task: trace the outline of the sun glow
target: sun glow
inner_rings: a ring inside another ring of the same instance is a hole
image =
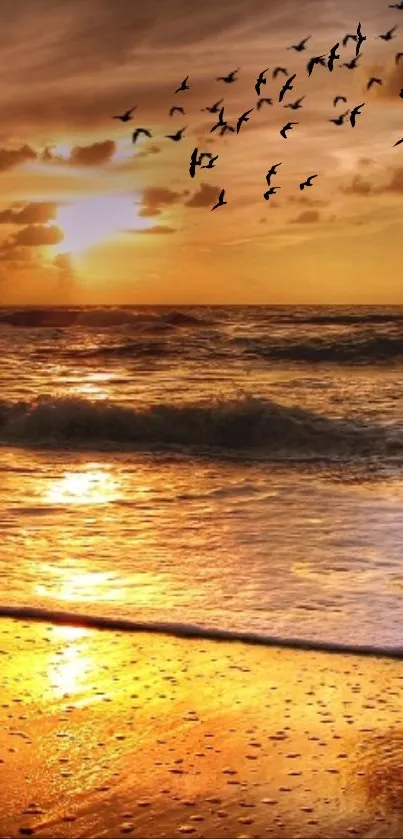
[[[56,246],[56,253],[66,252],[79,253],[90,247],[112,238],[117,235],[120,231],[144,228],[149,220],[140,218],[136,209],[136,195],[102,195],[78,200],[60,207],[57,213],[56,223],[64,233],[63,242]]]

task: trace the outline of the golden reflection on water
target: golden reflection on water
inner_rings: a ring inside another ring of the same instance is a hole
[[[71,567],[57,568],[49,567],[48,571],[53,575],[54,580],[49,582],[36,585],[35,591],[38,595],[50,597],[54,599],[73,602],[78,601],[98,602],[106,599],[110,601],[119,601],[124,595],[123,589],[110,585],[115,576],[113,572],[91,571],[76,571]],[[104,591],[106,596],[102,595]]]
[[[47,488],[43,496],[44,502],[52,504],[78,504],[85,505],[104,504],[116,500],[119,496],[119,481],[105,468],[99,468],[95,470],[75,471],[67,471],[59,478],[54,481],[51,486]]]

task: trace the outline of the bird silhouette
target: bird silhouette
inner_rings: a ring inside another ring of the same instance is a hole
[[[340,59],[340,54],[337,53],[337,49],[339,46],[339,42],[337,42],[331,49],[329,55],[327,65],[330,72],[332,72],[334,68],[334,65],[335,61]]]
[[[308,75],[309,77],[312,73],[313,69],[315,65],[319,65],[326,66],[325,55],[320,55],[322,56],[317,56],[311,57],[307,63],[306,68],[307,66]]]
[[[288,103],[283,107],[285,108],[289,108],[293,110],[296,110],[302,108],[301,104],[306,97],[307,96],[302,96],[294,102],[292,103]]]
[[[304,182],[300,183],[299,187],[301,191],[306,187],[308,187],[312,186],[312,181],[313,179],[318,177],[318,175],[316,174],[308,177]]]
[[[292,44],[292,45],[288,47],[288,49],[292,49],[297,52],[302,52],[306,47],[305,45],[312,36],[310,35],[298,43],[296,44]]]
[[[238,119],[236,127],[236,133],[238,134],[243,123],[249,121],[249,116],[248,116],[253,110],[253,106],[252,108],[242,114]]]
[[[131,120],[132,120],[132,115],[133,111],[138,107],[134,105],[134,107],[126,111],[122,114],[113,116],[114,119],[118,119],[123,122],[127,122]]]
[[[238,74],[240,68],[238,67],[236,70],[232,71],[226,76],[217,77],[216,80],[218,81],[222,81],[225,83],[229,84],[234,82],[237,81],[237,72]]]
[[[338,126],[344,125],[344,121],[348,114],[349,114],[349,110],[348,110],[342,114],[340,114],[337,118],[333,118],[329,120],[331,122]]]
[[[294,72],[294,74],[290,76],[284,84],[280,91],[279,96],[279,102],[283,101],[284,96],[287,91],[291,91],[293,88],[292,83],[295,78],[296,78],[296,74]]]
[[[345,35],[342,42],[343,47],[346,47],[348,44],[349,40],[357,41],[357,36],[358,35],[349,33]]]
[[[197,166],[201,166],[201,160],[204,153],[199,156],[197,147],[195,147],[191,155],[189,169],[190,177],[194,178]]]
[[[213,104],[212,106],[208,106],[200,110],[205,111],[207,111],[211,113],[217,113],[220,111],[220,107],[222,104],[224,100],[222,99]]]
[[[210,154],[210,158],[207,164],[201,166],[201,168],[213,168],[216,160],[218,159],[218,154],[214,156]],[[207,153],[203,153],[202,156],[203,156]]]
[[[181,91],[189,90],[190,88],[187,84],[187,82],[189,78],[189,76],[185,76],[187,77],[182,81],[180,86],[174,91],[175,94]]]
[[[356,55],[353,59],[348,62],[343,63],[341,66],[345,67],[350,70],[352,70],[356,69],[358,65],[357,64],[358,61],[361,56],[360,52],[358,55]]]
[[[403,143],[403,138],[401,138],[401,139],[397,141],[394,145],[395,146],[396,146]]]
[[[218,201],[211,209],[213,210],[217,208],[226,204],[227,204],[227,201],[224,200],[225,190],[226,189],[222,189],[219,195]]]
[[[178,106],[173,106],[170,110],[169,114],[170,114],[171,118],[175,113],[176,112],[180,113],[183,115],[185,114],[184,110],[182,107]]]
[[[265,74],[269,69],[270,68],[266,68],[266,69],[259,73],[255,85],[255,89],[258,96],[260,96],[260,90],[262,85],[266,85],[267,79],[266,81]]]
[[[397,52],[395,56],[395,64],[398,65],[401,57],[403,57],[403,52]]]
[[[177,142],[183,139],[183,134],[186,129],[188,126],[183,127],[185,128],[180,129],[174,134],[165,135],[165,137],[172,140],[173,141]]]
[[[263,196],[265,200],[269,200],[270,196],[276,194],[277,190],[281,188],[280,186],[270,186],[268,190],[264,193],[264,196]]]
[[[389,41],[393,39],[394,37],[394,33],[398,27],[395,25],[389,30],[385,33],[382,34],[378,36],[381,39],[385,41]]]
[[[222,127],[226,125],[226,121],[224,119],[224,107],[221,107],[220,111],[219,112],[219,118],[217,123],[210,129],[210,133],[212,133],[220,127]]]
[[[350,115],[350,122],[352,127],[355,127],[356,121],[356,116],[360,115],[361,113],[360,109],[366,104],[362,103],[351,110]]]
[[[373,85],[376,84],[382,85],[383,84],[382,79],[381,79],[377,77],[371,77],[368,81],[366,86],[368,91],[369,90],[370,90]]]
[[[333,102],[334,107],[336,107],[339,101],[341,101],[347,103],[347,99],[346,97],[341,95],[336,95],[338,96],[334,97]]]
[[[360,51],[360,48],[362,44],[366,39],[367,41],[367,37],[362,34],[361,27],[361,23],[359,22],[357,26],[356,48],[356,55],[358,55]]]
[[[273,104],[273,100],[270,98],[260,98],[257,103],[256,106],[257,110],[259,111],[263,105],[264,104],[272,105]]]
[[[389,8],[394,8],[399,10],[403,10],[403,0],[399,0],[401,1],[394,4],[389,4]]]
[[[133,132],[132,136],[132,140],[133,144],[136,143],[137,140],[141,133],[148,137],[151,138],[152,136],[151,132],[149,130],[142,128],[138,128]]]
[[[275,164],[271,166],[266,175],[266,180],[269,187],[271,184],[271,179],[272,177],[277,175],[277,168],[283,164],[281,162]]]
[[[401,90],[400,88],[399,97],[403,99],[403,87]]]
[[[286,132],[292,129],[294,125],[298,125],[300,123],[296,122],[288,122],[279,132],[284,139],[287,139]]]
[[[283,67],[279,66],[273,69],[272,75],[273,79],[277,78],[277,76],[281,73],[287,76],[289,75],[287,69]]]

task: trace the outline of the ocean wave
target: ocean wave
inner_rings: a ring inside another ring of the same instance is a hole
[[[357,422],[350,419],[337,419],[305,410],[297,406],[289,407],[271,400],[245,396],[240,399],[223,399],[195,404],[159,404],[143,407],[128,407],[108,401],[94,401],[72,397],[54,397],[49,395],[30,401],[0,401],[0,442],[11,445],[60,447],[96,449],[103,448],[143,450],[192,449],[229,450],[240,452],[256,450],[269,457],[278,458],[315,456],[324,458],[340,456],[398,455],[403,449],[403,430]]]
[[[364,364],[403,359],[403,335],[379,334],[373,335],[352,333],[348,335],[339,334],[301,339],[289,338],[282,341],[271,338],[267,336],[250,337],[237,337],[232,340],[233,345],[245,355],[250,355],[273,360],[283,360],[312,362],[343,363],[357,363]]]
[[[78,326],[96,327],[100,328],[129,325],[146,324],[151,328],[171,329],[169,328],[207,326],[213,323],[210,317],[180,310],[154,310],[150,309],[138,310],[122,307],[77,308],[69,307],[60,308],[48,307],[10,310],[0,314],[0,323],[26,328],[50,328]]]
[[[136,633],[141,632],[168,635],[185,639],[193,638],[203,640],[238,642],[268,647],[276,647],[344,654],[384,657],[399,659],[403,658],[403,647],[347,644],[316,639],[305,639],[218,628],[178,622],[137,621],[122,617],[84,614],[29,606],[9,606],[0,604],[0,617],[68,625],[94,629]]]

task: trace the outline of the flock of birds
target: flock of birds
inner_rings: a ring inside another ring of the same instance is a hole
[[[229,132],[239,134],[243,124],[248,122],[254,106],[240,115],[235,126],[231,125],[224,117],[224,98],[201,110],[217,116],[217,122],[210,128],[210,134],[218,131],[221,137]],[[347,33],[342,40],[342,46],[346,48],[350,40],[355,42],[355,56],[340,65],[352,71],[356,69],[360,58],[362,45],[368,38],[363,34],[360,21],[354,34]],[[338,50],[341,43],[337,42],[328,53],[310,57],[306,64],[307,74],[311,76],[315,66],[323,66],[333,73],[335,62],[341,58]],[[207,151],[200,151],[195,147],[190,157],[189,174],[194,179],[197,167],[210,169],[214,167],[219,156]],[[273,81],[281,74],[287,77],[278,94],[278,102],[282,103],[286,94],[293,90],[293,83],[298,74],[290,75],[285,67],[277,66],[271,71]],[[366,103],[363,102],[328,120],[337,126],[343,125],[348,116],[352,128],[356,127],[356,121]],[[256,107],[257,112],[265,105],[273,105],[273,99],[269,97],[261,97],[262,88],[267,82],[266,75],[271,68],[265,68],[256,78],[255,89],[258,99]],[[280,186],[273,186],[271,180],[276,174],[281,162],[271,166],[266,175],[267,189],[262,196],[268,201],[271,195],[275,195]],[[216,81],[229,85],[238,81],[239,67],[225,75],[217,77]],[[174,142],[181,142],[188,125],[178,130],[164,136]],[[310,35],[299,42],[287,48],[301,54],[306,49],[306,45],[312,36]],[[125,123],[132,120],[137,106],[113,117]],[[138,127],[132,134],[132,142],[136,143],[141,134],[151,139],[152,135],[147,128]],[[395,25],[391,28],[377,37],[386,42],[393,40],[398,26]],[[283,107],[295,111],[303,107],[302,103],[306,97],[302,96],[294,101],[286,103]],[[283,139],[287,139],[287,135],[299,122],[288,121],[279,132]],[[383,79],[371,75],[366,86],[368,91],[375,85],[383,85]],[[301,191],[310,186],[318,174],[312,174],[298,185]],[[226,204],[225,189],[221,189],[217,203],[210,209],[214,210]],[[189,74],[173,93],[177,94],[189,90]],[[168,111],[171,118],[177,113],[185,115],[184,107],[175,105]],[[332,106],[337,107],[339,102],[347,103],[347,98],[342,95],[335,95]],[[403,0],[389,4],[389,8],[403,11]],[[403,52],[396,52],[394,64],[398,65],[403,56]],[[397,146],[403,143],[403,137],[392,145]],[[399,96],[403,101],[403,88],[399,92]]]

